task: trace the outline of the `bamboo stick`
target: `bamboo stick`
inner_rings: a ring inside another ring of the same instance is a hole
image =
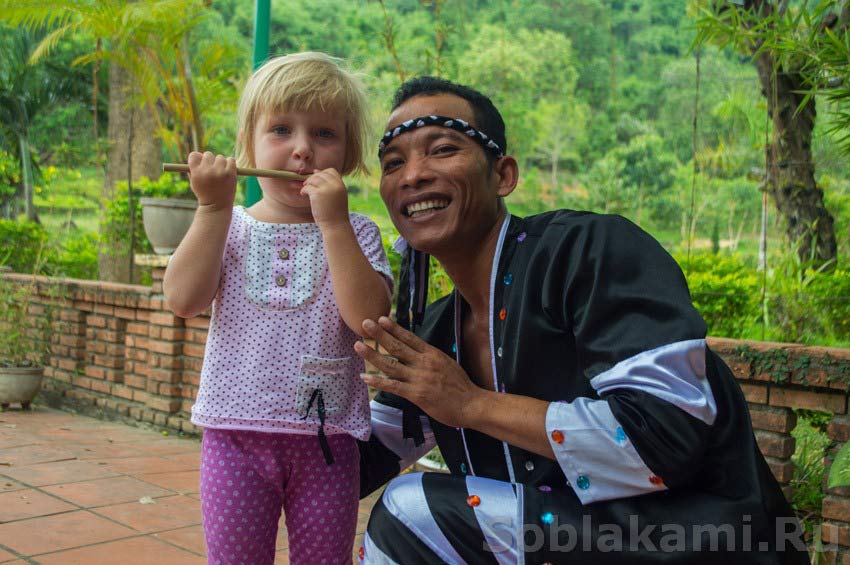
[[[241,176],[264,177],[277,178],[293,180],[306,180],[308,176],[298,174],[290,171],[280,170],[274,170],[250,168],[236,168],[237,175]],[[188,164],[171,163],[163,163],[163,171],[168,172],[172,172],[189,173],[189,168]]]

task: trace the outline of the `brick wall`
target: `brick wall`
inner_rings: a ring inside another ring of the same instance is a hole
[[[198,385],[209,319],[206,315],[184,320],[166,310],[161,290],[164,267],[161,257],[153,260],[153,283],[151,287],[90,281],[37,277],[39,296],[30,308],[32,316],[50,315],[54,326],[41,398],[51,405],[109,418],[145,422],[174,431],[199,433],[189,421],[189,413]],[[709,344],[728,363],[738,379],[748,403],[757,441],[772,471],[788,495],[792,487],[794,440],[790,433],[796,424],[795,407],[833,412],[827,433],[834,444],[832,455],[850,438],[848,403],[850,376],[850,349],[811,347],[788,344],[709,338]],[[830,489],[823,485],[827,496],[823,505],[823,543],[838,544],[827,561],[850,564],[850,488]],[[20,283],[33,280],[25,274],[0,275]]]

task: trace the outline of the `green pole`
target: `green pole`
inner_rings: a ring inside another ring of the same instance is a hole
[[[270,11],[270,0],[256,0],[255,5],[254,39],[253,48],[253,69],[255,70],[265,62],[268,57],[269,53]],[[261,190],[257,179],[253,177],[248,177],[246,183],[246,206],[251,206],[260,200],[262,196]]]

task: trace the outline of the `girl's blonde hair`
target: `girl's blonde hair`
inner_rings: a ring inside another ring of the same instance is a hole
[[[254,133],[259,119],[270,113],[315,110],[341,112],[346,124],[344,165],[340,173],[367,172],[364,160],[364,150],[368,133],[367,104],[363,85],[355,74],[342,68],[340,59],[318,52],[302,52],[274,58],[263,64],[249,79],[242,94],[238,111],[238,133],[236,145],[236,157],[238,166],[255,167]]]

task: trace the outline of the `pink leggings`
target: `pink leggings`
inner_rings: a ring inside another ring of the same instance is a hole
[[[350,564],[358,510],[359,486],[359,454],[355,439],[345,433],[327,437],[335,462],[332,466],[326,464],[316,435],[206,429],[203,436],[200,478],[200,491],[208,560],[212,564],[273,564],[278,523],[283,507],[288,534],[290,562],[294,564]]]

